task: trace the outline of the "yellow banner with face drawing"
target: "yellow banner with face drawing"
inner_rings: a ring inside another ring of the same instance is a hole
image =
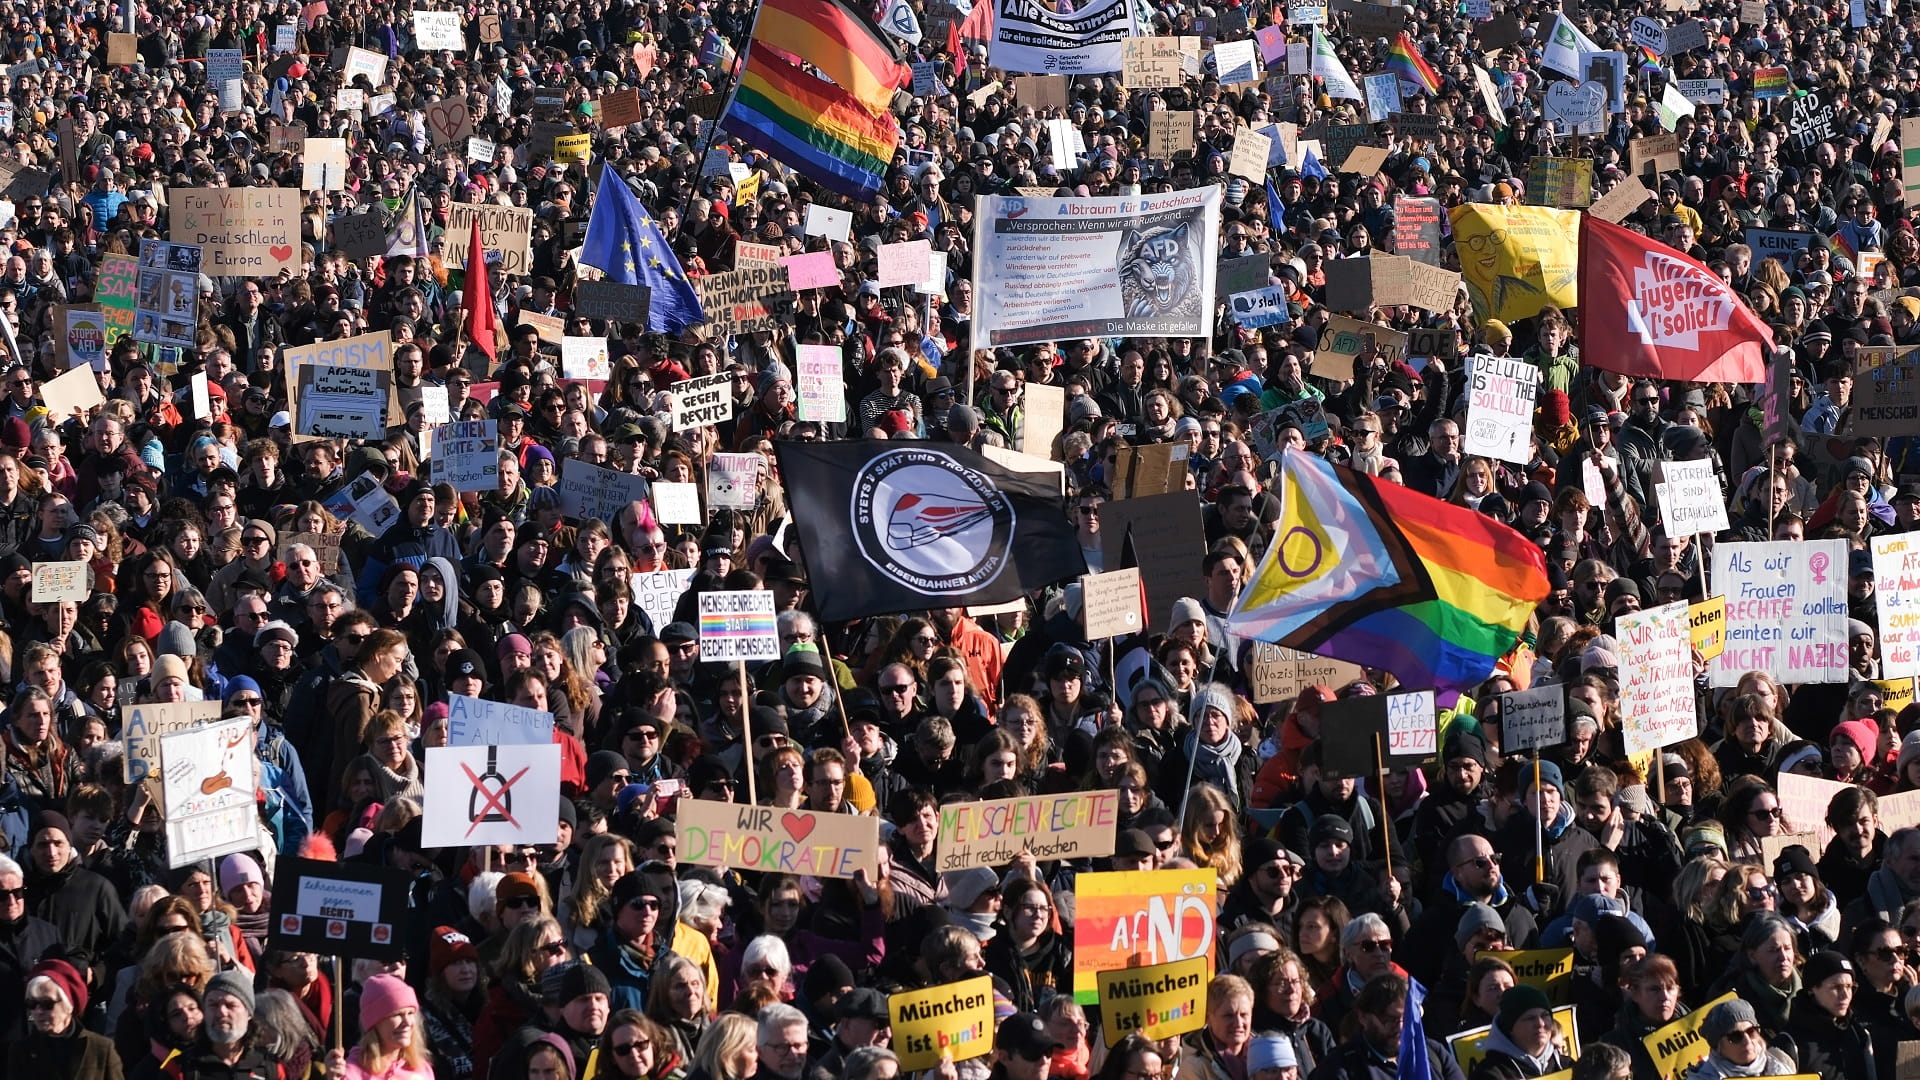
[[[1462,274],[1479,321],[1497,319],[1506,322],[1532,317],[1549,304],[1564,309],[1577,306],[1579,211],[1520,205],[1508,206],[1469,203],[1451,209],[1450,216]]]

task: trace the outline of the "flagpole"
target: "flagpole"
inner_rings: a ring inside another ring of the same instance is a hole
[[[764,6],[764,2],[755,4],[754,16],[746,41],[736,56],[737,73],[729,73],[729,87],[726,98],[714,119],[708,124],[696,153],[695,169],[704,170],[705,157],[713,147],[715,137],[737,94],[752,47]],[[678,216],[683,223],[689,214],[691,203],[698,189],[698,183],[690,186],[689,191],[679,208]],[[717,26],[713,32],[718,34]]]

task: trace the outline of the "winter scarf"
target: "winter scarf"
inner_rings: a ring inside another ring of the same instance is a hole
[[[1238,763],[1245,748],[1239,738],[1231,733],[1219,743],[1211,746],[1201,744],[1197,726],[1187,740],[1186,751],[1194,761],[1194,779],[1209,782],[1222,788],[1237,805],[1243,801],[1244,795],[1239,789]]]

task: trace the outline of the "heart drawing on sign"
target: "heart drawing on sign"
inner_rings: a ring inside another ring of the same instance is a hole
[[[470,131],[469,107],[463,101],[443,100],[429,106],[425,113],[430,130],[438,145],[453,143]]]
[[[1571,131],[1578,131],[1596,124],[1601,118],[1606,105],[1607,93],[1599,84],[1591,82],[1575,84],[1560,81],[1550,88],[1545,97],[1545,106],[1548,117],[1558,121]]]
[[[813,817],[792,812],[788,812],[782,816],[781,822],[783,827],[793,839],[799,842],[804,842],[814,829],[818,823]]]
[[[293,249],[291,245],[274,245],[269,248],[269,253],[274,260],[279,261],[284,261],[290,259],[293,253]]]

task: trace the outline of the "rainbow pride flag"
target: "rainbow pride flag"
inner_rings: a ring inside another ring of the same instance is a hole
[[[1438,73],[1419,51],[1407,32],[1401,31],[1392,43],[1385,64],[1385,69],[1394,73],[1401,82],[1417,86],[1430,95],[1436,94],[1440,88],[1442,80]]]
[[[1521,630],[1549,590],[1542,551],[1518,532],[1486,516],[1335,465],[1301,451],[1287,449],[1282,460],[1281,515],[1262,563],[1242,594],[1229,623],[1230,633],[1391,672],[1409,689],[1435,688],[1443,705],[1486,678],[1519,641]]]
[[[871,115],[852,95],[757,44],[750,51],[737,92],[723,121],[727,131],[829,189],[865,201],[880,190],[901,135],[892,114]]]

